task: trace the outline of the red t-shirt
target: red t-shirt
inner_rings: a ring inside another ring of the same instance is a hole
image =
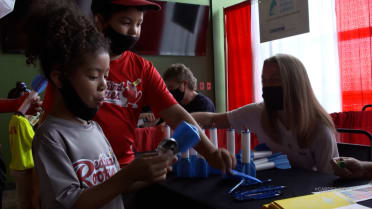
[[[161,111],[177,103],[166,87],[165,83],[151,62],[146,60],[132,52],[126,50],[119,59],[110,61],[110,70],[107,82],[108,87],[106,91],[105,100],[104,104],[101,106],[94,119],[99,123],[111,145],[118,160],[121,165],[129,164],[134,158],[134,154],[132,147],[135,137],[135,130],[141,110],[143,106],[150,106],[154,114],[158,116]],[[48,87],[44,97],[44,109],[49,110],[52,104],[51,98],[53,93],[52,88]]]
[[[102,128],[112,147],[121,165],[130,163],[134,158],[134,154],[132,148],[135,136],[135,130],[141,110],[143,106],[150,106],[156,116],[163,110],[178,103],[168,91],[164,82],[152,63],[129,51],[127,51],[118,59],[110,62],[110,69],[109,76],[107,80],[107,87],[104,104],[100,108],[95,118]]]

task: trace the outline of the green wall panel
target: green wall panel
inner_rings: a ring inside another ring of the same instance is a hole
[[[211,6],[212,8],[213,30],[213,36],[214,58],[214,68],[215,90],[215,95],[216,111],[221,112],[226,111],[226,96],[225,73],[225,66],[224,43],[224,24],[223,9],[230,6],[243,2],[243,0],[212,0]]]
[[[0,91],[0,98],[6,98],[8,93],[11,89],[15,87],[16,81],[22,81],[26,82],[29,87],[31,82],[35,75],[39,74],[40,71],[36,68],[26,65],[25,56],[18,54],[0,54],[0,74],[1,72],[0,83],[1,86]],[[10,119],[11,113],[7,114],[0,114],[0,143],[2,146],[1,151],[9,173],[8,164],[9,166],[11,154],[10,153],[8,133],[8,123]],[[8,176],[8,182],[12,180],[8,174]]]

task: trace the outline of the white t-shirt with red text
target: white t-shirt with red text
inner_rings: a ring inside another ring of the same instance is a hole
[[[71,208],[82,192],[87,189],[104,182],[118,172],[120,168],[117,160],[109,143],[103,134],[102,130],[96,122],[90,121],[88,125],[84,125],[80,123],[62,119],[51,116],[48,117],[37,130],[33,144],[33,154],[39,180],[40,189],[41,205],[41,209],[60,209]],[[124,208],[122,197],[119,195],[102,207],[105,209],[117,209]]]

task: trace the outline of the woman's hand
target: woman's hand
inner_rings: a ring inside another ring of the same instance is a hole
[[[365,176],[365,170],[363,164],[363,162],[358,160],[354,158],[346,157],[339,157],[331,160],[331,164],[334,171],[335,175],[339,176],[342,178],[349,178],[347,179],[354,178],[361,178]]]

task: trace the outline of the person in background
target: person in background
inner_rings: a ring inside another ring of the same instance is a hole
[[[279,54],[265,60],[262,73],[263,98],[263,102],[249,104],[229,112],[221,113],[194,113],[193,116],[202,126],[207,127],[215,126],[218,128],[250,129],[250,131],[256,134],[260,143],[264,143],[274,152],[280,152],[287,154],[292,166],[315,170],[322,172],[331,173],[332,169],[330,162],[332,158],[338,157],[338,151],[335,136],[335,129],[331,118],[319,103],[316,98],[313,91],[304,66],[298,59],[290,55],[283,54]]]
[[[361,161],[357,159],[350,157],[340,157],[332,159],[331,163],[335,174],[336,175],[342,178],[349,179],[363,178],[366,179],[372,179],[372,162],[365,161]]]
[[[41,208],[98,209],[124,209],[122,194],[128,193],[137,181],[149,183],[165,179],[167,172],[171,169],[169,155],[145,154],[137,158],[124,169],[121,169],[111,147],[98,123],[92,120],[98,109],[102,105],[107,88],[107,78],[110,66],[109,47],[108,41],[104,37],[88,19],[69,1],[56,1],[49,3],[44,1],[33,3],[30,15],[25,29],[29,42],[26,52],[28,64],[40,63],[41,69],[54,91],[54,95],[51,110],[36,132],[33,144],[33,155],[39,181]]]
[[[215,107],[212,101],[206,96],[196,91],[197,87],[197,80],[194,76],[191,70],[183,64],[177,63],[178,64],[173,64],[164,72],[163,77],[164,80],[168,89],[172,94],[177,101],[184,109],[190,113],[195,112],[215,112]]]
[[[34,182],[35,177],[33,176],[34,172],[33,173],[34,163],[32,153],[32,141],[34,136],[34,132],[33,128],[28,120],[25,115],[16,111],[12,116],[9,123],[9,140],[11,152],[11,161],[9,166],[11,175],[15,178],[16,190],[18,209],[29,209],[33,208],[33,198],[37,197],[36,192],[37,194],[36,185]],[[21,97],[25,93],[29,91],[26,86],[25,82],[17,82],[15,88],[11,89],[8,95],[8,99],[15,99]],[[34,208],[38,208],[37,204]]]

